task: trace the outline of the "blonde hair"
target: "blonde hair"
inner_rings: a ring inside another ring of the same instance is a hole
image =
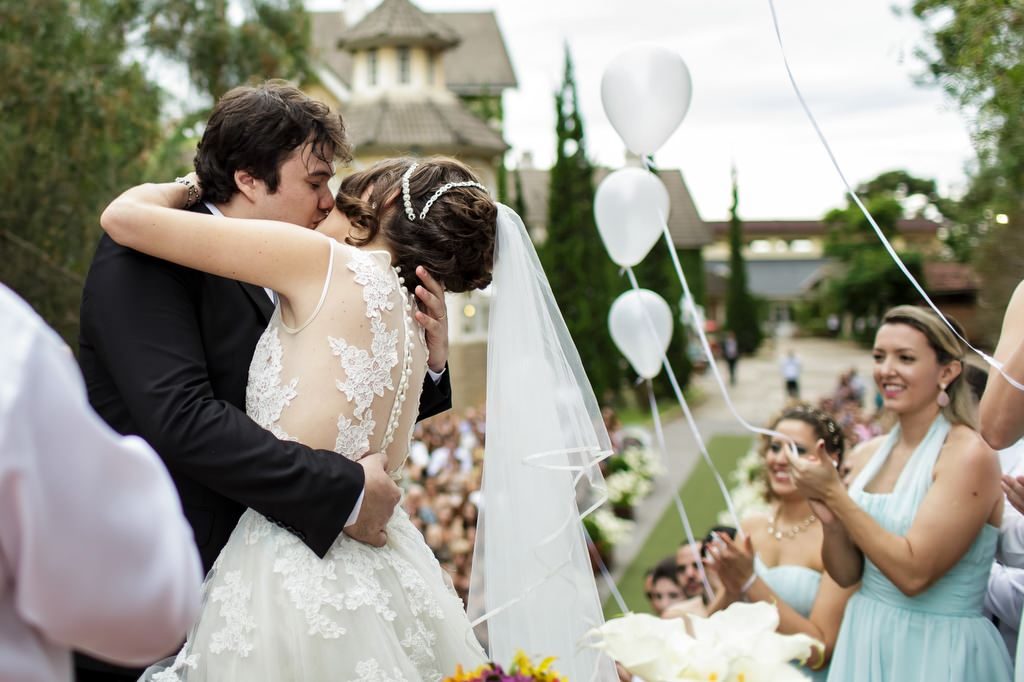
[[[961,362],[961,371],[945,389],[950,399],[949,405],[940,410],[950,423],[964,425],[973,429],[977,428],[976,406],[971,394],[970,387],[964,379],[963,366],[965,361],[966,347],[940,318],[931,309],[910,305],[902,305],[891,309],[884,315],[880,327],[886,324],[903,324],[921,332],[934,352],[940,365],[946,365],[954,361]],[[946,318],[961,336],[965,336],[963,329],[955,319],[947,315]]]

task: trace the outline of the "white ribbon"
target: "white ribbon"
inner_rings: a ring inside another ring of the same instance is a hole
[[[974,346],[950,323],[942,312],[935,304],[905,265],[868,210],[852,188],[840,166],[824,134],[805,100],[792,72],[782,38],[777,15],[773,0],[768,0],[774,29],[787,75],[801,106],[814,129],[849,196],[866,218],[880,241],[892,259],[923,299],[960,341],[984,360],[991,367],[1000,373],[1009,384],[1020,391],[1024,391],[1024,385],[1013,378],[1004,369],[1003,363],[990,356]]]

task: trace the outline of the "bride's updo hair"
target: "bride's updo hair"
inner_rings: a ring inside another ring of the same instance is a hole
[[[363,246],[381,234],[393,251],[396,265],[400,267],[407,288],[412,292],[420,282],[415,273],[416,267],[421,265],[450,292],[460,292],[484,288],[491,282],[496,234],[497,205],[485,190],[475,187],[454,187],[444,192],[432,205],[423,220],[419,216],[428,200],[446,183],[480,181],[471,170],[459,161],[446,157],[433,157],[425,159],[400,158],[385,160],[344,178],[336,198],[336,207],[347,216],[355,229],[345,241],[355,246]],[[413,163],[418,164],[409,179],[410,197],[416,220],[409,221],[402,198],[402,177]]]

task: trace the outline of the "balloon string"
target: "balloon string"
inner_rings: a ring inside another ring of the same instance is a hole
[[[675,271],[683,289],[683,304],[696,332],[709,367],[730,412],[745,429],[753,433],[784,441],[795,445],[792,439],[774,430],[761,428],[750,424],[739,412],[732,400],[723,378],[719,370],[708,339],[705,332],[705,321],[695,301],[680,262],[666,221],[663,225],[663,237],[668,248]],[[644,163],[647,170],[653,172],[653,161],[651,157],[644,157]]]
[[[1013,378],[1004,370],[1004,364],[972,345],[950,322],[925,291],[923,287],[908,269],[848,181],[838,162],[828,141],[805,100],[793,74],[782,38],[778,18],[773,0],[768,1],[775,33],[788,78],[803,110],[808,118],[849,196],[866,218],[880,241],[892,259],[923,299],[960,341],[980,357],[991,367],[1000,373],[1007,382],[1019,391],[1024,391],[1024,385]]]
[[[595,552],[598,564],[599,570],[613,597],[621,613],[626,615],[633,612],[629,609],[621,593],[618,589],[612,576],[599,552]],[[585,525],[584,530],[589,543],[596,548],[596,544],[593,540]]]
[[[676,398],[683,411],[687,422],[696,440],[701,454],[711,471],[723,496],[724,500],[738,530],[740,529],[740,523],[734,507],[732,499],[722,478],[712,460],[679,384],[666,353],[662,351],[662,363]],[[625,268],[632,288],[637,291],[641,290],[631,266]],[[654,335],[656,330],[652,321],[644,308],[644,313],[650,332]]]
[[[653,381],[648,378],[647,383],[649,403],[651,409],[657,443],[663,458],[667,457],[668,452],[653,386]],[[677,488],[673,487],[673,499],[682,523],[687,541],[692,548],[698,546],[684,505]],[[697,552],[698,571],[706,593],[709,603],[714,600],[714,593],[706,575],[701,551],[698,547]]]

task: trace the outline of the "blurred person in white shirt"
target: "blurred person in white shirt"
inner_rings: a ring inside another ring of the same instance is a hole
[[[141,439],[116,435],[89,407],[83,383],[71,351],[22,299],[0,284],[0,488],[0,680],[23,682],[71,680],[71,648],[120,664],[141,665],[167,654],[179,645],[198,612],[201,569],[198,553],[170,477],[155,454]]]

